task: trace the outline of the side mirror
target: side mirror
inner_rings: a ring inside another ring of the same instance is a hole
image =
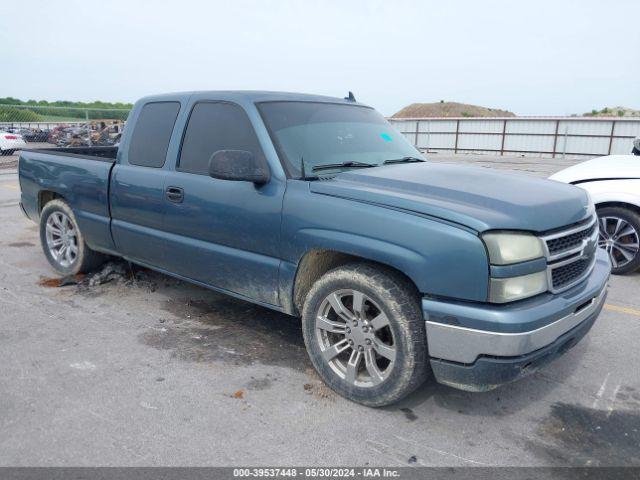
[[[209,175],[213,178],[232,181],[248,181],[257,184],[263,184],[268,182],[270,177],[268,166],[265,160],[256,158],[251,152],[240,150],[220,150],[211,155],[209,162]]]

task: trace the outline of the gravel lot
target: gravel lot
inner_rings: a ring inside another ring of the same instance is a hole
[[[400,405],[373,410],[344,400],[325,388],[307,361],[298,320],[150,272],[131,270],[110,282],[94,286],[84,284],[59,287],[40,249],[36,225],[24,218],[17,207],[19,189],[14,167],[0,170],[0,339],[0,466],[187,465],[366,465],[389,466],[424,465],[640,465],[640,349],[640,274],[612,278],[608,303],[590,334],[564,357],[521,382],[484,394],[465,393],[430,382]],[[434,161],[469,162],[544,176],[564,167],[559,161],[504,157],[432,155]]]

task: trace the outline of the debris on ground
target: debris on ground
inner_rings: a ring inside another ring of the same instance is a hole
[[[149,274],[149,270],[134,265],[122,260],[112,260],[103,264],[96,270],[85,275],[81,274],[73,275],[57,278],[42,277],[38,282],[39,286],[50,287],[61,287],[73,285],[77,285],[80,289],[85,290],[109,283],[122,284],[129,286],[135,286],[145,288],[152,292],[157,289],[157,284]]]
[[[80,362],[72,363],[69,366],[74,369],[86,371],[90,370],[94,370],[96,369],[96,365],[88,361],[84,361]]]
[[[244,394],[243,390],[239,390],[235,392],[230,396],[233,398],[238,399],[242,399],[244,398]]]
[[[308,395],[312,395],[318,398],[325,400],[333,400],[335,395],[332,390],[323,383],[324,382],[318,382],[310,383],[306,383],[303,385],[303,389]]]
[[[88,285],[89,287],[93,287],[114,281],[117,281],[123,279],[127,272],[126,266],[124,262],[116,262],[112,261],[104,264],[102,268],[89,276]]]
[[[78,275],[67,276],[59,278],[53,278],[43,277],[38,281],[38,285],[51,288],[56,288],[79,284],[83,280],[85,276],[82,274],[76,274]]]

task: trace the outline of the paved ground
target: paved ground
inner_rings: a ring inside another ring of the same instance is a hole
[[[640,274],[612,279],[608,304],[590,334],[565,356],[528,379],[486,394],[472,394],[429,383],[400,405],[374,410],[343,400],[324,387],[311,368],[304,350],[297,320],[152,273],[141,272],[125,274],[125,279],[96,286],[51,287],[52,272],[41,253],[36,226],[22,217],[16,205],[19,193],[16,175],[9,168],[0,174],[0,465],[402,465],[533,465],[640,464],[640,387],[638,339],[640,335]],[[520,160],[482,157],[483,162],[499,168],[538,169],[537,163],[512,163]],[[545,174],[556,168],[549,162],[541,166]]]
[[[579,159],[573,158],[561,159],[563,158],[541,158],[509,155],[505,156],[474,154],[460,154],[456,155],[437,153],[429,153],[425,154],[430,161],[448,163],[466,164],[488,168],[494,168],[521,172],[525,174],[546,178],[558,171],[586,160],[586,158]]]

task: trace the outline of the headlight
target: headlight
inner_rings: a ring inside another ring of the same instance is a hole
[[[489,233],[481,236],[487,248],[489,255],[490,263],[494,265],[503,265],[517,263],[542,257],[544,256],[542,241],[532,234],[515,232],[503,232],[499,233]]]
[[[493,303],[503,303],[517,300],[535,295],[543,292],[547,290],[547,280],[546,271],[541,271],[535,273],[516,277],[506,278],[491,278],[489,288],[489,301]]]

